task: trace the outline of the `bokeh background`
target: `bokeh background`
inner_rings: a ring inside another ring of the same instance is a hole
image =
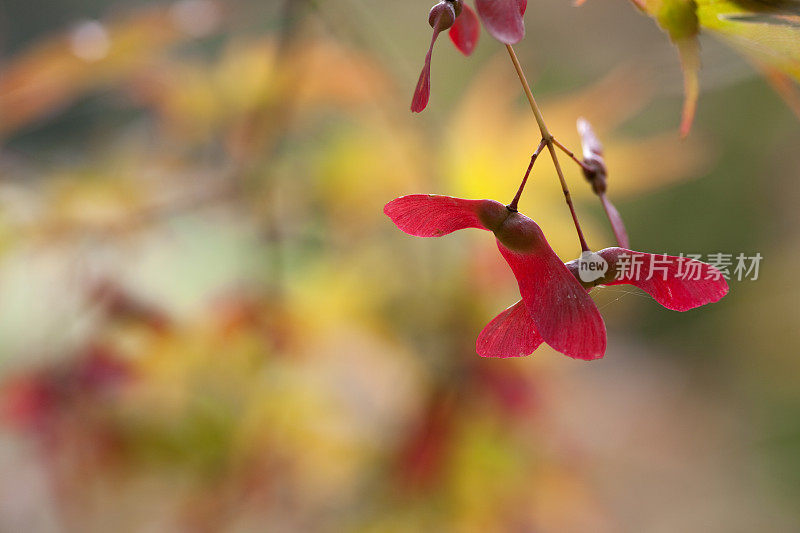
[[[431,105],[420,117],[407,110],[429,39],[428,2],[387,0],[111,2],[104,0],[5,0],[0,6],[0,532],[501,531],[553,532],[796,531],[800,528],[800,321],[796,275],[800,261],[800,122],[747,61],[713,37],[703,37],[703,88],[697,121],[688,141],[678,140],[682,79],[676,52],[656,26],[623,0],[592,1],[577,9],[565,0],[532,1],[526,16],[527,39],[516,47],[553,133],[576,150],[575,119],[587,116],[606,145],[610,194],[627,222],[634,249],[662,253],[762,253],[759,279],[736,282],[722,302],[686,313],[669,312],[635,289],[606,288],[593,291],[610,331],[607,357],[590,363],[568,359],[543,346],[530,358],[484,361],[474,353],[474,339],[490,318],[518,299],[517,283],[484,232],[460,232],[443,239],[418,240],[401,233],[381,212],[386,201],[414,191],[510,200],[539,138],[504,49],[484,33],[473,58],[464,58],[443,38],[434,52]],[[554,173],[545,159],[538,164],[519,208],[538,222],[563,260],[579,251]],[[590,243],[596,250],[613,244],[601,208],[575,167],[566,173]]]

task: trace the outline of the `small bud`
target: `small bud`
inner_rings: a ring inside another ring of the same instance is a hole
[[[455,23],[456,15],[455,9],[452,2],[447,1],[443,1],[433,6],[429,14],[429,23],[431,27],[438,31],[443,31],[449,29]]]

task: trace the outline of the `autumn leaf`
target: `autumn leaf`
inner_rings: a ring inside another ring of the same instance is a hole
[[[691,127],[699,93],[698,77],[700,65],[698,36],[702,30],[708,30],[718,35],[752,61],[796,114],[800,117],[800,93],[791,81],[800,82],[800,2],[796,0],[631,0],[636,7],[654,19],[667,34],[678,49],[684,76],[685,99],[681,127],[681,136],[687,135]]]
[[[699,76],[700,62],[698,37],[699,33],[699,24],[697,16],[697,3],[693,0],[632,0],[635,6],[655,19],[661,29],[667,33],[678,50],[684,78],[684,100],[680,130],[682,138],[687,136],[691,128],[697,105],[699,94]]]

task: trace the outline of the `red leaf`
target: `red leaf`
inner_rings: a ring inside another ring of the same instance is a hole
[[[480,24],[476,14],[468,5],[463,4],[462,11],[449,31],[449,35],[456,48],[467,56],[471,55],[478,41],[480,30]]]
[[[542,245],[527,253],[516,252],[507,248],[498,240],[498,247],[517,278],[521,294],[536,329],[547,344],[562,353],[574,358],[589,360],[601,358],[606,350],[606,333],[603,320],[592,299],[547,243],[542,235]]]
[[[383,211],[401,230],[409,234],[420,237],[439,237],[460,229],[471,228],[487,229],[480,218],[482,213],[506,211],[506,207],[500,203],[492,200],[468,200],[446,196],[418,194],[400,197],[386,204]]]
[[[525,37],[525,28],[521,12],[527,7],[527,1],[513,0],[475,0],[478,15],[490,34],[502,43],[511,45],[517,43]]]
[[[536,330],[532,320],[523,301],[519,301],[505,310],[493,319],[483,330],[478,337],[476,345],[478,354],[483,357],[499,357],[503,358],[525,356],[533,353],[543,340]]]
[[[651,295],[658,303],[670,310],[685,311],[710,303],[718,301],[729,292],[728,285],[718,269],[710,265],[690,258],[650,254],[628,250],[623,248],[609,248],[598,252],[609,264],[609,271],[623,271],[620,279],[616,279],[602,283],[610,286],[624,284],[634,285]],[[635,258],[629,261],[627,265],[623,265],[624,257]],[[630,266],[638,262],[641,266],[639,270]]]

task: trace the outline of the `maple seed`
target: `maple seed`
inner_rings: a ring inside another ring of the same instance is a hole
[[[476,228],[492,231],[496,238],[498,249],[517,279],[523,301],[522,306],[505,311],[489,324],[486,332],[481,334],[476,347],[481,356],[517,356],[530,354],[542,342],[571,357],[588,360],[602,357],[606,347],[606,333],[602,318],[587,292],[574,277],[548,244],[539,226],[532,220],[493,200],[471,200],[435,195],[409,195],[390,201],[384,208],[384,212],[403,232],[420,237],[438,237],[461,229]]]
[[[601,276],[590,281],[582,278],[580,274],[581,260],[572,260],[565,266],[586,289],[599,285],[613,286],[626,284],[636,286],[646,292],[667,309],[683,312],[704,305],[716,302],[728,293],[729,288],[721,272],[713,266],[690,258],[650,254],[617,247],[603,249],[594,254],[607,264],[607,269]]]
[[[429,15],[429,24],[435,30],[440,32],[448,29],[454,25],[457,15],[453,3],[448,1],[442,1],[431,8]]]

